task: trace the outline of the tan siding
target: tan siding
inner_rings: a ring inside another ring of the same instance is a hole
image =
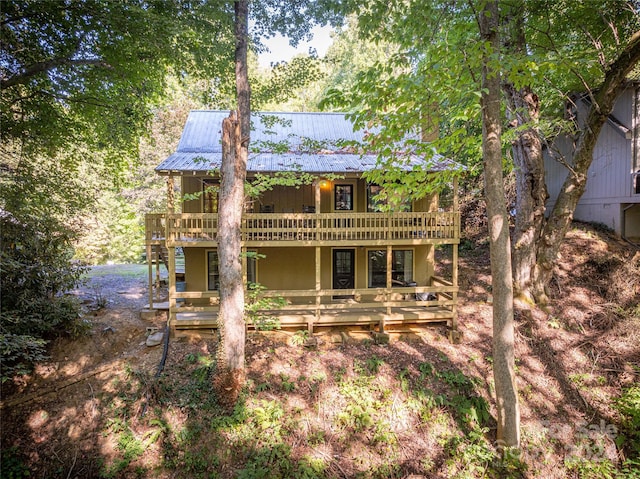
[[[367,248],[359,247],[355,249],[355,265],[356,269],[355,278],[355,288],[367,288]]]
[[[258,282],[267,288],[279,290],[284,289],[298,290],[299,289],[315,289],[315,248],[270,248],[259,251],[267,257],[258,261]]]
[[[322,264],[321,277],[322,289],[332,289],[332,268],[331,264],[332,260],[332,248],[328,247],[322,247],[321,250],[321,260]]]
[[[303,213],[303,206],[311,206],[315,204],[313,185],[304,185],[297,189],[292,187],[277,186],[271,191],[264,192],[260,199],[256,201],[255,211],[260,212],[259,205],[273,205],[276,213],[290,212]]]
[[[203,191],[202,190],[202,178],[198,177],[189,176],[185,176],[182,180],[182,194],[191,194]],[[198,213],[202,212],[202,200],[203,199],[199,198],[195,200],[184,201],[183,204],[182,211],[185,213]]]
[[[185,262],[185,275],[187,279],[187,283],[186,287],[187,291],[207,291],[207,286],[206,282],[207,276],[206,263],[207,261],[206,248],[184,248]]]
[[[330,188],[321,188],[321,213],[328,213],[332,212],[332,207],[333,197],[332,199],[333,191],[333,182]]]
[[[356,199],[355,207],[355,211],[360,212],[366,212],[367,210],[366,182],[363,180],[361,180],[356,183],[356,187],[354,188]]]
[[[434,249],[432,245],[427,245],[425,246],[420,246],[415,248],[415,280],[419,286],[422,286],[430,284],[430,280],[434,273]]]
[[[418,200],[413,203],[413,211],[417,212],[430,211],[437,211],[438,207],[438,196],[436,192],[434,194],[426,196]]]

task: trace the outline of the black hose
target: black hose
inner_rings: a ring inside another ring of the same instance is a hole
[[[165,329],[165,333],[163,351],[162,357],[160,362],[158,366],[158,369],[154,377],[157,380],[160,376],[163,370],[165,365],[169,347],[169,338],[170,334],[169,321],[168,319],[167,324]],[[149,401],[149,392],[147,391],[144,404],[141,413],[141,417],[144,417],[146,413]]]
[[[156,373],[155,378],[159,378],[163,370],[165,365],[169,347],[169,342],[170,330],[167,321],[167,326],[165,330],[165,334],[163,352],[161,360],[159,364],[158,369]]]

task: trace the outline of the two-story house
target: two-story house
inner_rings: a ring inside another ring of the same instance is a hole
[[[247,167],[247,181],[293,174],[298,180],[293,182],[277,181],[258,196],[246,199],[241,234],[244,272],[247,284],[261,284],[260,297],[283,298],[285,304],[261,312],[278,318],[282,327],[315,329],[319,327],[341,325],[361,325],[384,330],[388,325],[446,322],[452,332],[457,332],[458,256],[460,221],[458,210],[457,186],[453,184],[446,206],[435,193],[416,201],[405,201],[392,212],[380,206],[380,186],[366,182],[362,174],[376,166],[376,156],[357,153],[343,142],[362,142],[365,132],[355,130],[342,113],[252,113],[251,152]],[[168,212],[146,215],[146,239],[150,284],[153,280],[151,260],[166,255],[169,272],[169,319],[172,329],[211,328],[216,327],[219,279],[217,257],[217,170],[221,161],[221,125],[228,111],[191,111],[176,152],[158,166],[155,172],[168,178]],[[426,168],[435,175],[454,164],[437,155],[428,162],[413,157],[405,168]],[[176,274],[176,249],[184,252],[184,274]],[[178,186],[183,199],[179,213],[173,195]],[[442,253],[445,259],[435,264]]]

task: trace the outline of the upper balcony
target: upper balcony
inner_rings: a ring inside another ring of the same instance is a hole
[[[241,241],[245,247],[284,246],[313,246],[366,245],[459,244],[460,216],[458,212],[403,212],[399,213],[246,213],[242,218]],[[177,214],[148,214],[145,219],[146,239],[147,244],[162,243],[169,247],[178,246],[193,246],[216,247],[218,214],[196,213]]]

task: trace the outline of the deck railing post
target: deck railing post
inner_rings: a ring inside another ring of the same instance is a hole
[[[155,266],[156,278],[156,299],[159,299],[160,291],[160,267],[162,248],[162,244],[158,244],[154,249],[156,268]]]
[[[173,324],[175,320],[176,308],[176,288],[175,247],[168,247],[168,265],[169,275],[168,279],[169,301],[169,324]],[[169,330],[165,333],[169,334]]]

